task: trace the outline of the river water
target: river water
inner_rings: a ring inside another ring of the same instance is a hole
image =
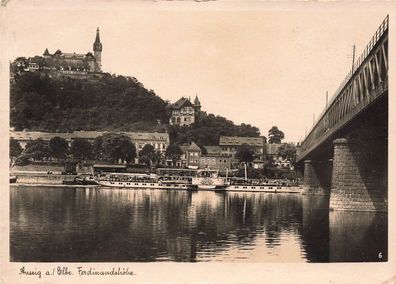
[[[219,193],[203,191],[198,192],[153,190],[134,190],[95,188],[62,188],[20,187],[10,188],[10,261],[33,262],[136,262],[169,261],[192,262],[217,261],[232,262],[324,262],[387,261],[387,214],[378,214],[359,212],[328,212],[329,197],[292,194],[246,193]]]

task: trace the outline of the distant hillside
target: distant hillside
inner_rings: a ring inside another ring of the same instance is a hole
[[[190,127],[172,127],[168,126],[169,116],[168,107],[169,103],[163,100],[152,91],[147,89],[134,78],[122,76],[108,75],[96,80],[88,78],[73,79],[66,77],[50,77],[44,72],[19,72],[13,74],[10,95],[10,125],[16,130],[29,130],[53,132],[69,132],[79,130],[149,131],[169,131],[172,142],[183,143],[193,140],[202,145],[212,145],[217,144],[219,135],[238,136],[260,136],[258,128],[243,124],[238,126],[225,118],[202,112],[198,115],[196,123]]]

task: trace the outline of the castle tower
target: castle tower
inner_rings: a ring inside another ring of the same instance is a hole
[[[201,105],[197,95],[196,96],[194,102],[194,107],[196,112],[199,112],[201,109]]]
[[[96,34],[96,38],[94,44],[93,43],[93,48],[95,60],[95,67],[94,71],[97,72],[101,72],[102,70],[101,60],[102,44],[100,41],[99,28],[97,28]]]
[[[43,52],[43,57],[46,58],[47,58],[51,57],[50,52],[49,54],[48,48],[46,48],[44,54]]]

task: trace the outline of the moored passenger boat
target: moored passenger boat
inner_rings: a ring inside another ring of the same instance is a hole
[[[295,183],[283,182],[281,183],[277,181],[270,181],[254,180],[248,179],[247,175],[246,164],[245,165],[245,175],[244,179],[230,179],[226,188],[226,192],[257,192],[280,193],[303,193],[303,187]]]
[[[172,182],[168,182],[158,179],[156,175],[140,174],[118,174],[114,173],[116,174],[111,174],[102,176],[97,179],[98,184],[105,187],[127,188],[134,189],[183,189],[187,190],[191,188],[190,184],[185,182],[178,182],[174,181]]]
[[[280,193],[302,193],[302,186],[294,185],[283,185],[259,183],[258,184],[236,183],[232,184],[230,184],[226,189],[227,192],[231,192],[235,191],[239,192],[243,191],[248,192],[259,192]]]
[[[213,190],[215,191],[224,190],[227,185],[226,180],[225,178],[219,177],[218,171],[214,170],[200,170],[197,172],[197,176],[192,178],[192,185],[197,187],[198,190]]]

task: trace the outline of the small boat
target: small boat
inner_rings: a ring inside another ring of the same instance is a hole
[[[198,189],[205,190],[212,190],[216,189],[216,185],[211,184],[207,184],[201,183],[203,184],[199,184],[197,187]]]
[[[96,179],[92,176],[91,175],[89,176],[78,176],[74,179],[74,183],[84,185],[98,185],[98,183]]]
[[[10,176],[9,179],[9,183],[16,183],[17,181],[17,176],[13,175],[14,176]]]

